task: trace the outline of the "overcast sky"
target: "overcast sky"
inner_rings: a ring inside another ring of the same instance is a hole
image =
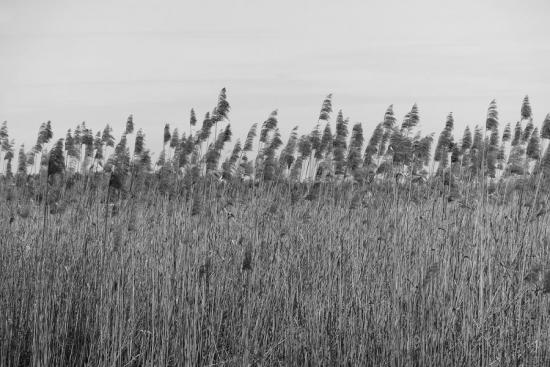
[[[223,0],[178,1],[50,0],[46,1],[0,0],[0,120],[8,120],[11,135],[20,143],[33,144],[40,123],[51,119],[57,137],[84,120],[95,130],[110,122],[118,137],[128,115],[132,112],[137,127],[145,130],[149,147],[158,152],[164,123],[187,130],[189,110],[193,106],[201,116],[214,106],[220,89],[225,86],[232,109],[230,115],[235,136],[243,138],[251,123],[264,121],[273,109],[279,109],[280,126],[284,137],[297,124],[305,134],[314,126],[323,98],[333,92],[335,109],[342,109],[351,122],[362,122],[368,134],[381,119],[387,106],[393,104],[399,121],[416,101],[419,105],[423,132],[440,132],[448,112],[454,112],[457,127],[483,123],[490,100],[496,97],[502,123],[518,121],[522,98],[529,93],[537,124],[550,112],[550,0],[375,1]]]

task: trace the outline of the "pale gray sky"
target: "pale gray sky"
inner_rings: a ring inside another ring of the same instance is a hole
[[[453,111],[458,127],[484,122],[487,107],[491,99],[497,98],[502,123],[518,120],[522,97],[529,93],[537,124],[550,112],[550,2],[546,0],[482,0],[352,1],[246,0],[154,1],[0,0],[0,120],[8,120],[11,135],[20,143],[33,144],[40,123],[50,119],[58,137],[83,120],[95,130],[110,122],[118,137],[129,114],[133,113],[136,125],[146,131],[149,147],[158,152],[164,123],[187,130],[189,109],[194,106],[200,117],[213,107],[220,89],[226,86],[232,109],[230,116],[236,137],[243,138],[252,123],[262,121],[277,107],[283,136],[296,124],[304,134],[314,126],[323,98],[333,92],[335,109],[342,108],[352,122],[362,122],[368,134],[381,119],[387,106],[392,103],[400,120],[416,101],[420,107],[422,130],[440,132],[448,112]]]

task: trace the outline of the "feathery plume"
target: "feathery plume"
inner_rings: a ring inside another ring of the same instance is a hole
[[[528,95],[526,95],[523,100],[521,110],[521,116],[522,120],[532,119],[532,110],[530,104]]]
[[[332,113],[332,94],[329,94],[325,99],[323,102],[322,106],[318,120],[322,120],[327,121],[330,119],[330,113]]]
[[[498,112],[496,102],[496,100],[492,100],[488,108],[486,124],[486,129],[489,130],[493,130],[498,128]]]
[[[196,126],[197,120],[195,112],[193,108],[192,108],[190,112],[190,126]]]
[[[48,162],[48,166],[47,175],[50,176],[57,174],[63,173],[65,167],[63,151],[63,139],[59,139],[54,147],[50,152]]]
[[[125,134],[132,134],[134,130],[133,116],[131,113],[128,118],[126,123]]]

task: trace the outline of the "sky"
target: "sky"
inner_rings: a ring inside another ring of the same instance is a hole
[[[234,138],[244,139],[249,127],[256,122],[261,124],[274,109],[278,109],[280,128],[284,138],[296,124],[302,133],[308,133],[315,125],[324,96],[333,92],[334,110],[342,109],[352,123],[361,122],[368,135],[381,120],[388,105],[392,104],[399,121],[418,102],[422,133],[439,133],[449,112],[453,112],[457,129],[484,123],[489,102],[496,98],[502,124],[519,120],[522,97],[529,94],[536,123],[540,124],[550,109],[550,50],[548,18],[550,14],[550,0],[462,0],[370,1],[240,0],[160,1],[0,0],[0,121],[7,120],[11,137],[29,147],[33,144],[40,124],[51,119],[56,137],[64,137],[66,130],[83,121],[95,131],[110,123],[119,137],[129,114],[133,114],[136,127],[144,129],[149,149],[160,151],[164,123],[188,132],[189,110],[194,107],[200,117],[215,106],[220,89],[226,86]]]

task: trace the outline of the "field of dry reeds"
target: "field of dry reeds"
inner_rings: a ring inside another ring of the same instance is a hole
[[[115,189],[99,176],[89,179],[82,178],[51,186],[57,201],[53,204],[22,187],[1,185],[0,238],[0,364],[4,366],[43,366],[326,365],[540,365],[549,359],[549,310],[550,274],[545,267],[549,255],[548,218],[530,206],[530,181],[512,188],[498,187],[491,196],[478,196],[479,189],[473,185],[462,191],[462,201],[451,201],[443,180],[415,186],[391,181],[366,185],[264,183],[257,185],[234,184],[202,179],[189,186],[174,184],[169,192],[163,192],[155,179],[132,195]]]
[[[433,135],[419,132],[419,111],[416,103],[398,125],[391,105],[365,145],[361,122],[348,131],[348,119],[338,112],[334,135],[331,129],[332,95],[324,100],[313,132],[299,136],[295,127],[283,148],[276,109],[261,125],[253,124],[242,144],[238,139],[228,154],[226,147],[233,134],[226,118],[230,107],[223,89],[211,114],[207,113],[199,129],[195,112],[191,110],[188,135],[164,125],[163,148],[153,165],[142,129],[135,132],[132,114],[117,144],[109,125],[95,134],[83,123],[52,144],[52,122],[42,123],[35,146],[27,151],[21,145],[13,174],[14,141],[9,139],[6,122],[0,128],[1,154],[5,163],[0,181],[0,366],[355,366],[541,366],[550,362],[550,242],[548,209],[550,166],[550,113],[539,128],[535,126],[528,96],[522,101],[521,120],[500,130],[496,101],[490,102],[485,127],[465,128],[462,138],[454,138],[454,117],[450,114],[433,150]]]

